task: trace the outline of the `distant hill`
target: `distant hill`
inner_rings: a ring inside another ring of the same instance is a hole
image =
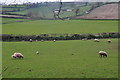
[[[107,4],[102,6],[95,9],[91,12],[90,13],[83,16],[75,17],[78,19],[118,19],[118,5],[120,4],[116,3],[113,3],[115,4]]]
[[[60,3],[47,3],[47,5],[42,5],[40,2],[39,5],[40,6],[27,8],[26,7],[25,5],[17,5],[17,7],[14,6],[16,5],[12,5],[4,6],[3,7],[2,11],[5,11],[8,16],[8,13],[13,14],[23,15],[34,14],[37,16],[43,18],[52,19],[56,18],[53,16],[55,15],[54,11],[59,9],[60,7]],[[75,3],[77,4],[70,2],[72,3],[65,3],[67,2],[63,3],[61,12],[60,13],[60,17],[63,18],[71,17],[76,16],[76,12],[75,14],[76,9],[79,9],[79,11],[78,15],[84,15],[85,11],[89,11],[91,9],[92,5],[95,5],[93,4],[87,4],[87,5],[84,3]]]

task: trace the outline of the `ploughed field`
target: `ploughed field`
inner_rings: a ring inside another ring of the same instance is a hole
[[[74,40],[60,41],[52,42],[54,41],[36,42],[3,42],[3,55],[2,53],[3,59],[3,71],[6,67],[7,69],[7,70],[3,72],[3,78],[117,78],[118,72],[118,52],[117,45],[118,39],[110,39],[114,42],[108,44],[107,39],[100,39],[100,42],[94,42],[94,40]],[[16,59],[18,60],[11,59],[11,55],[15,52],[20,52],[24,55],[24,59]],[[108,53],[108,57],[106,58],[100,58],[98,54],[98,53],[100,50],[104,50]],[[39,51],[40,54],[38,55],[35,54],[36,51]],[[48,24],[42,23],[40,23],[46,25],[51,24],[48,22]],[[22,23],[16,23],[16,24],[21,24],[19,25],[18,26],[22,25]],[[32,23],[28,24],[24,23],[23,24],[30,25]],[[20,30],[16,28],[19,33],[20,31]],[[16,25],[14,24],[7,24],[9,25]],[[115,23],[114,21],[111,21],[110,25],[112,22]],[[9,28],[10,26],[9,26],[4,26]],[[15,26],[12,26],[11,27],[11,28],[14,27],[15,29]],[[23,28],[26,28],[22,26],[20,27]],[[81,24],[84,25],[88,25],[86,24]],[[60,23],[64,23],[64,24],[66,23],[62,22]],[[71,24],[70,22],[68,25]],[[76,23],[78,22],[76,21],[75,21]],[[55,22],[56,23],[58,24],[59,23]],[[57,26],[59,27],[61,25]],[[24,29],[23,30],[24,33]]]
[[[119,13],[118,15],[119,10],[118,9],[119,3],[114,3],[116,4],[109,4],[101,6],[95,9],[91,12],[89,14],[77,17],[77,18],[82,19],[119,19],[119,15],[118,17]]]
[[[82,33],[80,34],[87,33],[93,33],[93,34],[105,32],[118,32],[118,21],[116,20],[63,20],[65,21],[61,20],[37,20],[35,21],[19,22],[4,24],[3,24],[2,31],[3,34],[17,34],[17,35],[21,34],[26,35],[41,34],[64,34],[68,33],[69,34],[73,34],[78,33],[76,34]],[[5,19],[3,19],[3,22],[4,22]]]

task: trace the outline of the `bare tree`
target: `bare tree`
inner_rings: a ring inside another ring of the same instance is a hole
[[[54,16],[56,20],[57,18],[63,20],[64,20],[64,19],[60,17],[60,12],[61,14],[63,4],[62,0],[60,0],[60,6],[58,11],[56,15],[56,13],[54,13]]]

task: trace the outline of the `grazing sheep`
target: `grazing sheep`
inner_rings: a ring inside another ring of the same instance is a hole
[[[98,39],[94,39],[95,42],[100,42],[100,40]]]
[[[53,40],[53,42],[56,42],[56,40]]]
[[[37,50],[36,52],[37,56],[39,53]]]
[[[85,39],[81,39],[85,41],[86,39],[87,41],[87,38],[83,38]]]
[[[22,42],[25,42],[25,40],[22,40]]]
[[[44,40],[41,40],[41,42],[44,42]]]
[[[99,51],[99,56],[102,57],[107,57],[107,53],[104,51]]]
[[[20,53],[16,53],[18,52],[15,53],[10,57],[15,59],[18,58],[21,59],[19,58],[24,58],[24,56]]]
[[[111,40],[107,40],[108,43],[111,43],[113,41]]]
[[[100,40],[97,40],[97,42],[100,42]]]
[[[34,40],[31,39],[28,41],[32,42]]]
[[[84,40],[86,39],[81,39]]]
[[[24,58],[24,56],[20,53],[14,53],[14,56],[18,58]]]
[[[84,40],[86,39],[81,39]]]

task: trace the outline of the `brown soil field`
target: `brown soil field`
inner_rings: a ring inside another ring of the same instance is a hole
[[[119,19],[118,14],[119,10],[118,12],[118,5],[120,4],[115,3],[114,4],[110,4],[104,5],[100,7],[96,8],[88,14],[87,14],[83,16],[75,17],[78,19]]]

